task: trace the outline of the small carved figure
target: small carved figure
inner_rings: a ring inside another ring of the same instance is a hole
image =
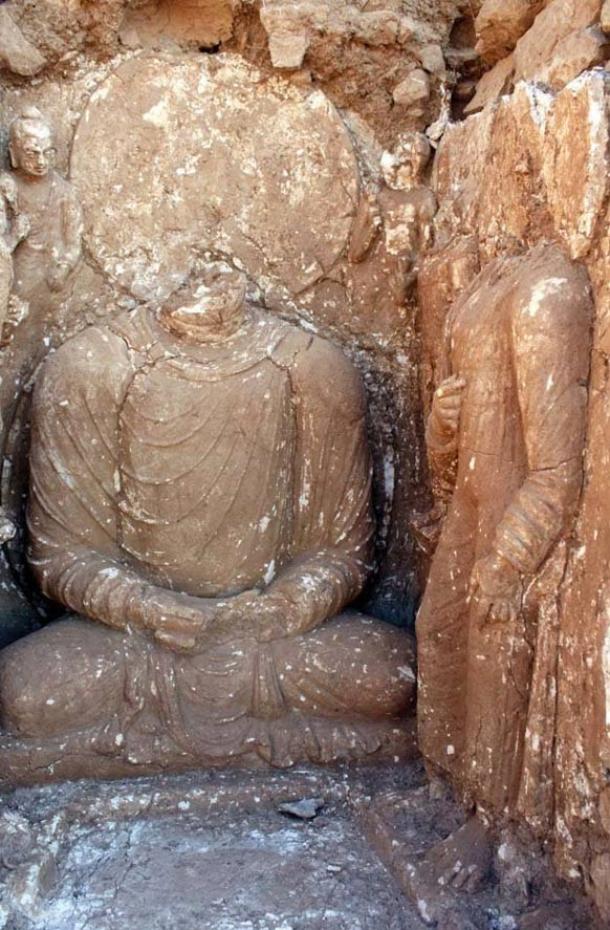
[[[22,207],[30,220],[30,231],[16,254],[16,291],[28,300],[43,283],[51,291],[61,291],[81,257],[82,215],[74,187],[54,170],[55,146],[52,128],[37,108],[28,108],[11,123],[9,130],[9,156]]]
[[[381,163],[384,184],[375,201],[364,196],[355,222],[350,243],[349,258],[352,263],[358,263],[365,258],[377,235],[382,235],[387,257],[385,271],[390,273],[391,283],[398,299],[404,299],[416,279],[418,256],[431,246],[436,200],[433,193],[423,182],[423,174],[430,159],[431,149],[426,137],[419,133],[409,133],[393,152],[384,152]]]
[[[82,216],[74,188],[53,169],[55,150],[52,128],[36,108],[29,107],[9,126],[9,153],[12,171],[0,178],[5,201],[14,217],[9,235],[9,245],[13,248],[12,269],[8,269],[8,257],[0,258],[5,267],[0,273],[0,307],[10,306],[4,299],[7,288],[13,291],[11,311],[3,317],[0,359],[0,450],[6,456],[6,441],[20,397],[49,346],[49,333],[62,291],[81,256]],[[0,542],[6,541],[15,535],[17,514],[9,513],[10,507],[4,499],[0,513]],[[0,225],[6,208],[0,215]]]
[[[375,751],[396,728],[396,718],[410,706],[414,690],[410,636],[387,625],[344,609],[360,592],[371,567],[371,478],[363,391],[357,372],[335,347],[249,305],[243,275],[226,261],[212,261],[156,313],[146,307],[71,339],[45,361],[34,395],[29,518],[32,568],[45,594],[81,616],[60,621],[9,646],[0,656],[0,703],[4,728],[16,736],[46,741],[67,734],[95,749],[141,763],[157,758],[223,760],[252,751],[280,765],[305,757],[320,760]]]
[[[377,193],[364,193],[358,206],[348,249],[347,284],[354,308],[370,315],[372,307],[380,331],[402,330],[406,303],[417,279],[420,256],[431,246],[433,234],[433,220],[436,210],[436,200],[433,193],[423,182],[423,175],[431,155],[430,145],[421,133],[409,133],[392,153],[386,152],[382,157],[381,166],[384,182]]]
[[[483,880],[491,860],[485,815],[493,813],[495,819],[513,815],[524,803],[532,772],[549,771],[543,753],[552,751],[552,708],[543,732],[540,726],[542,704],[552,702],[548,683],[554,676],[552,632],[540,618],[535,581],[561,550],[557,542],[569,533],[581,491],[590,347],[591,297],[585,270],[572,264],[556,246],[545,246],[524,257],[501,259],[489,264],[448,313],[444,360],[427,427],[429,458],[437,475],[453,483],[453,492],[417,622],[419,663],[419,728],[421,747],[431,773],[448,774],[467,800],[477,799],[476,815],[432,853],[421,869],[435,880],[471,889]],[[534,777],[540,798],[549,788]]]
[[[2,357],[2,386],[0,390],[0,413],[5,431],[9,427],[19,394],[49,346],[45,342],[59,295],[81,257],[82,215],[74,188],[53,169],[55,148],[52,128],[36,108],[28,108],[9,126],[9,151],[12,173],[4,177],[16,191],[20,208],[28,218],[27,235],[22,236],[14,252],[14,293],[24,307],[20,318],[12,321],[12,330],[5,339],[9,344]]]
[[[30,224],[27,215],[22,212],[20,207],[17,183],[11,175],[5,172],[0,172],[0,335],[5,324],[8,312],[9,300],[14,281],[13,254],[17,246],[27,235],[30,229]]]

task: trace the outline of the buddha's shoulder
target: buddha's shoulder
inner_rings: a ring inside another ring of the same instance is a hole
[[[105,377],[112,378],[113,371],[131,366],[130,344],[126,338],[126,333],[129,328],[129,320],[118,317],[116,323],[90,325],[68,339],[47,357],[44,366],[47,377],[67,377],[71,380],[79,378],[89,379],[98,371],[103,371]]]
[[[355,411],[360,415],[364,402],[364,389],[360,374],[354,365],[340,347],[315,333],[308,332],[293,324],[285,324],[285,328],[273,354],[274,361],[290,370],[294,386],[310,395],[315,395],[331,408],[344,407],[351,413]]]
[[[312,368],[320,371],[327,367],[331,371],[348,372],[356,370],[341,348],[325,338],[296,324],[280,320],[276,322],[278,338],[272,353],[275,361],[288,367]]]

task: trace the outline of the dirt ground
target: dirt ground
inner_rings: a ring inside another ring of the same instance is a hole
[[[464,816],[449,798],[431,799],[420,763],[326,769],[303,768],[283,773],[242,772],[204,773],[116,782],[85,782],[17,790],[3,797],[0,813],[0,928],[8,930],[270,930],[417,930],[427,925],[452,930],[585,930],[590,926],[585,911],[577,911],[567,892],[548,884],[542,897],[538,886],[528,900],[513,893],[500,871],[481,895],[466,896],[416,887],[407,880],[408,866],[459,823]],[[304,800],[316,801],[303,813],[316,815],[306,820],[282,809],[284,805]]]

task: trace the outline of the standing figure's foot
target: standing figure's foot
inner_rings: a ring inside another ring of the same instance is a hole
[[[493,855],[493,848],[488,829],[479,817],[473,816],[460,828],[430,850],[417,869],[419,877],[430,883],[474,893],[482,887],[487,879],[491,870]]]

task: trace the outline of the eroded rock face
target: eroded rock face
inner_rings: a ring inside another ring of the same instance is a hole
[[[320,92],[305,93],[280,82],[265,83],[259,73],[234,59],[195,59],[191,61],[156,58],[138,58],[119,67],[96,91],[82,117],[75,136],[71,162],[72,175],[81,192],[87,219],[85,235],[91,253],[107,274],[138,297],[169,294],[186,269],[192,249],[199,243],[225,244],[255,278],[283,284],[294,295],[315,283],[330,269],[345,246],[354,213],[358,187],[357,167],[353,149],[344,125]],[[295,229],[295,210],[301,218]]]
[[[511,0],[507,3],[503,0],[484,0],[476,19],[475,24],[477,35],[477,51],[488,62],[492,64],[508,55],[514,48],[520,38],[525,34],[544,5],[543,0]]]
[[[15,74],[24,77],[31,77],[37,73],[43,68],[45,61],[34,45],[25,38],[6,9],[1,9],[0,14],[0,61],[4,67]]]

